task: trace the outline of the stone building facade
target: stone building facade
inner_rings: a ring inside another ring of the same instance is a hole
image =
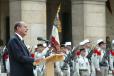
[[[29,24],[28,25],[29,30],[28,32],[28,36],[26,36],[25,41],[26,39],[26,44],[28,44],[32,46],[37,44],[41,42],[37,41],[37,37],[42,37],[48,40],[51,32],[51,29],[53,24],[53,20],[56,14],[57,8],[59,3],[61,3],[62,8],[61,9],[60,18],[61,16],[62,30],[62,36],[61,41],[63,42],[68,41],[72,41],[74,45],[76,45],[82,40],[87,38],[91,40],[96,40],[100,38],[101,38],[105,39],[107,35],[108,36],[112,39],[110,40],[114,39],[114,31],[113,33],[114,27],[114,17],[113,13],[114,9],[114,1],[112,0],[110,0],[110,4],[112,9],[112,14],[110,13],[106,7],[106,1],[108,0],[0,0],[0,37],[3,41],[5,45],[6,44],[10,36],[13,35],[14,32],[13,27],[16,21],[24,21]]]

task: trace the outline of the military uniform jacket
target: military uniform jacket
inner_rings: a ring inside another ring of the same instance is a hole
[[[95,49],[93,54],[91,60],[94,65],[96,70],[100,70],[100,65],[101,67],[100,63],[102,62],[103,57],[105,53],[105,51],[104,51],[100,48],[96,49]],[[106,59],[107,67],[108,65],[108,61]]]
[[[80,56],[76,61],[76,65],[75,63],[76,67],[75,69],[77,72],[79,76],[79,71],[82,70],[88,70],[88,71],[90,75],[90,65],[88,59],[85,57]]]
[[[109,61],[109,65],[111,70],[114,70],[114,50],[110,50]]]

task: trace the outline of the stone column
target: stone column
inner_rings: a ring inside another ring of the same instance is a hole
[[[97,39],[101,38],[105,39],[106,35],[106,26],[105,15],[106,17],[105,12],[105,4],[106,0],[72,0],[72,36],[74,45],[78,44],[78,43],[84,39],[89,38],[87,39],[93,40],[97,40]]]
[[[32,46],[37,44],[38,43],[37,38],[39,36],[44,37],[42,38],[46,38],[46,0],[10,0],[10,29],[11,35],[12,35],[14,31],[13,28],[16,21],[26,21],[24,22],[28,23],[28,30],[29,28],[28,34],[25,39],[26,44],[28,44]]]

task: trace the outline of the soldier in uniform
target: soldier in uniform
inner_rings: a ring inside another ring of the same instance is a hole
[[[72,65],[71,68],[68,60],[68,62],[64,62],[63,60],[63,63],[62,68],[61,68],[63,72],[63,76],[70,76],[71,69]],[[65,54],[65,58],[67,58],[69,53],[71,52],[71,42],[66,42],[65,45],[65,50],[64,48]]]
[[[36,51],[37,50],[35,53],[35,58],[45,58],[45,56],[47,52],[47,51],[50,49],[42,44],[38,44],[37,47]],[[45,64],[39,64],[39,65],[35,67],[37,68],[33,71],[36,72],[36,74],[35,72],[36,76],[43,76],[44,74],[44,70]]]
[[[91,51],[91,45],[89,39],[87,39],[83,40],[83,41],[79,43],[80,47],[84,48],[86,52],[86,57]]]
[[[94,50],[93,57],[92,56],[92,61],[95,67],[96,71],[96,76],[108,76],[108,70],[109,66],[108,68],[109,64],[108,66],[108,61],[106,57],[107,54],[106,49],[106,45],[103,40],[104,39],[99,39],[98,41],[97,39],[97,44],[98,46],[96,50]]]
[[[110,50],[109,61],[110,69],[112,72],[112,76],[114,76],[114,40],[112,40],[112,50]]]
[[[78,67],[80,66],[76,65],[78,59],[79,59],[81,55],[80,52],[81,54],[80,49],[77,49],[75,53],[74,64],[74,72],[73,76],[78,76],[80,74],[76,72],[79,72],[77,71],[77,67]],[[80,48],[84,48],[84,42],[83,41],[79,43]]]
[[[82,42],[84,43],[83,47],[84,47],[86,52],[86,56],[90,53],[91,49],[90,47],[91,47],[89,39],[86,39]]]
[[[71,42],[65,42],[65,46],[70,52],[71,50]]]
[[[76,75],[73,76],[90,76],[90,65],[88,59],[86,57],[86,52],[84,48],[83,48],[81,49],[80,50],[80,57],[77,59],[75,64],[76,68],[75,67],[76,73],[75,71]]]
[[[55,76],[64,76],[63,73],[62,69],[61,71],[62,63],[64,62],[61,61],[57,61],[59,62],[55,62]]]
[[[55,76],[63,76],[63,72],[62,72],[61,68],[63,64],[63,61],[58,61],[54,63],[54,65],[55,69],[54,67],[55,72]],[[57,53],[58,54],[62,54],[63,53],[63,49],[61,49],[58,45],[58,47],[57,51],[54,47],[53,50],[53,54]],[[55,51],[55,52],[54,53],[54,51]]]
[[[85,48],[86,52],[86,57],[88,58],[90,65],[91,76],[95,76],[95,68],[91,61],[92,53],[93,55],[93,50],[89,39],[85,39],[83,42],[83,47]]]

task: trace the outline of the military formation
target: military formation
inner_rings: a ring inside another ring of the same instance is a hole
[[[54,72],[55,76],[109,76],[109,72],[111,72],[112,76],[114,76],[114,41],[113,39],[111,43],[110,41],[110,47],[103,39],[99,39],[95,41],[91,41],[88,39],[86,39],[82,41],[76,46],[72,46],[72,43],[70,42],[65,42],[65,44],[62,44],[58,50],[53,47],[50,46],[45,43],[41,44],[37,44],[37,46],[34,46],[34,51],[30,49],[30,46],[27,46],[31,53],[31,55],[32,57],[37,59],[38,58],[44,58],[51,55],[56,53],[60,54],[64,54],[64,59],[63,61],[59,61],[54,63]],[[33,71],[35,76],[45,76],[45,63],[41,63],[35,67]]]
[[[33,57],[38,58],[44,57],[42,58],[44,58],[50,55],[57,53],[64,54],[64,58],[65,57],[63,61],[55,62],[54,65],[55,71],[54,69],[55,73],[55,76],[108,76],[110,71],[113,76],[114,74],[114,50],[113,52],[114,48],[114,39],[112,42],[111,47],[106,48],[108,47],[107,46],[106,42],[102,39],[98,39],[98,40],[93,42],[87,39],[86,39],[82,41],[77,45],[79,46],[75,46],[75,47],[71,45],[71,42],[66,42],[66,43],[61,45],[59,50],[56,50],[52,47],[48,45],[47,47],[46,44],[38,44],[35,48],[35,56]],[[45,64],[42,64],[38,65],[34,70],[34,74],[35,72],[36,76],[44,76],[45,70]]]

